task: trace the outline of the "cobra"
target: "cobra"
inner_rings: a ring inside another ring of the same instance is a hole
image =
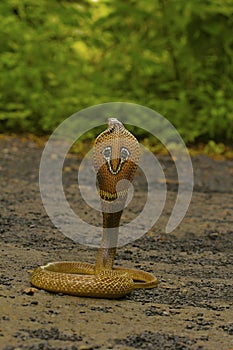
[[[34,270],[31,276],[31,284],[37,287],[48,291],[79,296],[106,298],[119,298],[131,293],[134,289],[141,288],[152,288],[157,287],[158,281],[156,277],[150,273],[139,270],[113,266],[115,257],[121,217],[126,201],[129,187],[133,179],[137,169],[140,155],[140,148],[137,139],[125,128],[121,122],[114,118],[108,118],[108,128],[96,138],[94,146],[93,164],[97,174],[97,179],[103,219],[103,228],[101,244],[98,250],[95,264],[81,262],[65,261],[49,263]]]

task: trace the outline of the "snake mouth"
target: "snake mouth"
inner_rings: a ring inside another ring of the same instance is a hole
[[[100,197],[101,197],[101,199],[108,201],[113,201],[117,199],[121,199],[122,197],[122,199],[126,197],[128,191],[126,190],[124,190],[112,193],[111,193],[103,190],[99,190],[98,192]]]

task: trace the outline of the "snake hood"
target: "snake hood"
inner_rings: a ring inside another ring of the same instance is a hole
[[[97,173],[97,179],[99,187],[99,193],[101,198],[109,201],[126,196],[128,188],[134,177],[138,165],[140,153],[140,147],[136,138],[126,129],[122,123],[115,118],[108,118],[108,128],[98,136],[95,142],[93,160],[95,170]],[[128,180],[126,181],[120,181],[122,180]]]

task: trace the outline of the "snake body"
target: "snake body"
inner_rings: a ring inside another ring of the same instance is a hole
[[[157,286],[158,282],[157,278],[148,272],[132,269],[113,267],[117,244],[120,221],[127,197],[128,189],[137,169],[140,153],[140,148],[137,139],[115,118],[108,119],[108,128],[97,137],[94,147],[93,164],[96,171],[103,216],[103,231],[101,244],[97,254],[96,263],[92,264],[81,262],[72,262],[66,261],[49,263],[34,270],[31,276],[31,284],[37,287],[48,291],[79,296],[107,298],[118,298],[126,295],[138,288],[153,288]]]

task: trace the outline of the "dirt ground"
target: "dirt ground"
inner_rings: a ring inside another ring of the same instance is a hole
[[[129,350],[133,349],[206,350],[233,350],[233,344],[233,174],[233,160],[218,161],[202,156],[197,156],[192,159],[194,168],[195,188],[191,204],[186,216],[177,229],[170,234],[165,234],[164,229],[176,196],[177,185],[175,167],[170,158],[160,156],[159,160],[163,167],[168,180],[167,204],[159,221],[144,237],[118,250],[116,262],[119,266],[139,268],[155,274],[159,280],[159,287],[151,290],[137,290],[125,298],[117,300],[82,298],[50,293],[40,290],[30,293],[30,270],[49,261],[72,260],[94,262],[96,250],[75,243],[63,235],[53,226],[43,207],[40,196],[38,182],[38,171],[42,149],[34,142],[13,137],[1,137],[0,142],[0,182],[1,186],[0,207],[0,230],[1,236],[0,277],[0,349],[9,350],[85,350],[104,349]],[[75,203],[74,193],[77,173],[77,157],[72,155],[66,160],[64,181],[67,197],[81,210],[80,202]],[[128,218],[140,210],[140,201],[135,201],[133,211],[128,213]],[[91,209],[85,212],[86,219],[94,220],[95,215]],[[139,195],[143,188],[139,182]]]

